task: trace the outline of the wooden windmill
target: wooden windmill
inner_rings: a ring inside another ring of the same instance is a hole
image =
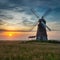
[[[31,9],[32,13],[36,16],[37,19],[38,17],[38,20],[34,25],[32,29],[38,24],[36,36],[31,36],[28,38],[32,38],[36,37],[36,40],[48,40],[47,35],[46,27],[50,32],[51,30],[46,24],[46,20],[44,18],[49,12],[51,10],[47,10],[44,15],[40,18],[39,17],[36,13],[34,9]]]

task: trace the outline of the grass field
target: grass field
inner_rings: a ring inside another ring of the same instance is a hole
[[[0,60],[60,60],[60,45],[58,42],[57,44],[55,43],[42,42],[32,41],[27,41],[29,42],[24,41],[20,42],[22,41],[0,41]]]

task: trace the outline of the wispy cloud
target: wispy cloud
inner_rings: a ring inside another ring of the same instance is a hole
[[[33,8],[35,9],[37,14],[39,14],[39,16],[42,16],[45,12],[45,11],[50,8],[53,10],[49,13],[51,14],[46,15],[48,16],[44,18],[48,19],[47,20],[49,24],[50,24],[55,26],[57,26],[52,28],[57,28],[58,30],[57,25],[57,24],[54,24],[54,20],[55,21],[59,24],[58,25],[60,24],[58,23],[60,20],[60,16],[59,18],[60,14],[60,0],[0,0],[0,20],[4,20],[2,21],[6,20],[4,21],[8,22],[12,24],[16,24],[17,27],[17,25],[20,26],[26,26],[24,27],[29,26],[33,26],[34,23],[36,23],[37,19],[32,13],[30,9]],[[53,22],[53,23],[52,24],[52,22]],[[50,27],[51,27],[51,26],[50,25]]]

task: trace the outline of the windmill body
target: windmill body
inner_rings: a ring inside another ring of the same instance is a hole
[[[48,15],[48,13],[52,10],[48,9],[41,18],[40,20],[40,17],[35,13],[37,12],[33,9],[31,9],[32,13],[34,14],[37,19],[38,17],[38,21],[35,23],[33,28],[32,29],[37,25],[38,22],[37,32],[35,38],[36,36],[36,40],[48,40],[47,36],[47,32],[46,28],[50,31],[52,30],[46,25],[46,21],[45,21],[44,17]],[[32,37],[33,39],[33,36],[29,36]]]
[[[47,35],[46,27],[46,23],[45,19],[41,18],[40,20],[39,18],[38,25],[36,36],[36,40],[48,40]]]

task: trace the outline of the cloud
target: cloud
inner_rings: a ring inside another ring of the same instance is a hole
[[[1,8],[7,8],[18,7],[16,6],[22,7],[22,6],[31,8],[34,7],[34,8],[41,7],[47,7],[54,8],[58,6],[59,7],[60,7],[60,3],[59,0],[16,0],[18,1],[14,0],[0,0],[0,9],[2,5],[3,7]]]
[[[28,6],[32,7],[33,5],[33,7],[40,6],[51,6],[52,7],[53,6],[58,6],[59,5],[60,7],[59,0],[55,1],[57,0],[16,0],[18,1],[14,0],[10,0],[11,3],[14,3],[18,5],[22,6],[26,5],[24,6]],[[56,5],[56,4],[57,4],[58,5]]]
[[[52,32],[53,30],[58,31],[60,31],[60,22],[52,21],[54,22],[48,22],[47,25],[51,28]]]
[[[34,8],[37,14],[38,14],[39,16],[42,16],[45,13],[46,10],[50,8],[53,10],[47,15],[47,17],[45,17],[47,20],[49,20],[48,22],[50,21],[51,22],[53,21],[53,22],[55,21],[57,22],[60,21],[60,17],[59,16],[60,16],[60,0],[0,0],[0,18],[1,20],[4,20],[9,22],[13,24],[16,24],[16,25],[29,26],[32,25],[37,22],[38,19],[33,14],[30,9],[29,9]],[[56,25],[53,23],[53,24]],[[58,20],[57,19],[58,19]],[[57,20],[57,21],[56,20]],[[54,28],[55,28],[55,27]]]
[[[7,0],[0,0],[0,3],[3,4],[7,3],[9,1]]]
[[[33,24],[34,23],[33,19],[31,15],[28,15],[28,11],[26,14],[25,11],[26,10],[20,9],[15,9],[11,10],[4,10],[3,12],[3,9],[0,15],[0,19],[7,21],[12,24],[20,25],[24,25],[25,23],[25,26],[29,26]],[[19,11],[18,12],[18,10],[19,10]],[[19,12],[20,12],[20,13],[19,14]],[[35,19],[35,18],[34,17],[34,19]],[[27,23],[27,24],[26,25],[26,23]]]

